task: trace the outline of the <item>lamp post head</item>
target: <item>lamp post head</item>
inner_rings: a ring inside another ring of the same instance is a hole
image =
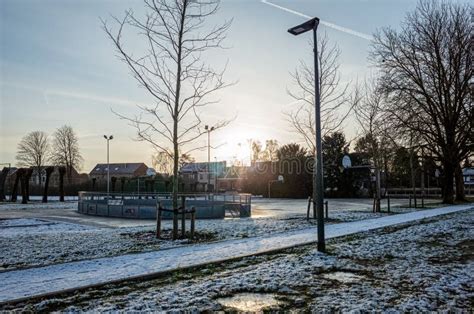
[[[210,129],[209,128],[208,124],[207,126],[206,124],[204,128],[206,129],[204,130],[206,130]]]
[[[311,30],[316,29],[319,24],[319,18],[315,17],[301,24],[296,26],[289,29],[288,28],[288,32],[296,36]]]
[[[113,135],[110,135],[109,138],[111,141],[113,139]]]
[[[106,139],[108,139],[108,137],[106,135],[102,136]]]

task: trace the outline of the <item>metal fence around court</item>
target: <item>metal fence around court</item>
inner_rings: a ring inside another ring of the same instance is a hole
[[[78,197],[78,211],[83,214],[89,215],[115,217],[120,218],[151,219],[156,219],[156,210],[159,202],[163,208],[172,208],[172,193],[115,193],[85,192],[79,192]],[[183,206],[184,203],[185,208],[196,208],[196,219],[222,219],[228,217],[237,218],[251,217],[251,194],[229,194],[179,193],[179,206]],[[165,213],[162,218],[165,219],[172,219],[172,213]]]

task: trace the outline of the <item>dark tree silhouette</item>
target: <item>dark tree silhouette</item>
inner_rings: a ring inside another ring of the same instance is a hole
[[[113,176],[111,178],[111,192],[114,193],[115,191],[117,179],[117,177]]]
[[[25,189],[26,201],[30,201],[30,192],[29,188],[30,184],[30,180],[32,176],[33,172],[33,168],[27,168],[25,174],[24,181],[25,179]],[[39,176],[40,184],[41,182],[41,172]]]
[[[276,153],[278,160],[291,159],[295,158],[297,159],[301,159],[305,158],[308,154],[308,150],[300,145],[296,143],[292,143],[281,146]]]
[[[121,186],[121,192],[123,195],[125,186],[126,178],[126,177],[122,177],[120,178]]]
[[[42,201],[43,203],[47,203],[48,201],[48,191],[51,174],[52,174],[55,168],[51,166],[47,167],[46,166],[45,171],[46,175]]]
[[[26,168],[23,173],[20,179],[21,187],[22,200],[22,204],[27,204],[28,200],[28,198],[29,180],[31,176],[31,171],[30,173],[31,168]]]
[[[60,202],[64,202],[64,177],[66,173],[66,167],[62,166],[60,166],[59,168],[58,166],[59,178],[59,190]]]
[[[74,131],[71,126],[65,125],[56,130],[53,136],[52,148],[52,159],[55,165],[60,166],[66,166],[66,174],[68,179],[68,183],[71,184],[72,182],[72,173],[73,169],[79,170],[82,164],[83,159],[80,153],[77,135]]]
[[[375,63],[381,71],[380,87],[387,99],[385,109],[393,120],[393,127],[413,134],[429,152],[439,160],[443,168],[443,203],[453,203],[454,186],[453,179],[456,171],[462,161],[474,153],[474,108],[472,104],[472,84],[474,71],[472,55],[473,46],[471,21],[473,8],[470,4],[463,4],[456,2],[420,1],[415,11],[408,15],[399,31],[387,27],[375,36],[372,57]],[[462,184],[457,184],[456,198],[460,200],[464,198]]]
[[[15,202],[17,201],[18,189],[19,184],[22,177],[25,173],[25,169],[23,168],[18,168],[15,174],[15,179],[12,191],[11,198],[11,202]]]
[[[97,179],[96,178],[92,178],[92,190],[95,191],[96,189],[96,185]]]
[[[34,167],[36,170],[36,174],[38,177],[38,182],[41,183],[41,169],[49,159],[50,155],[50,147],[47,134],[41,131],[34,131],[24,136],[18,145],[18,149],[16,157],[18,161],[18,165],[22,167]]]
[[[5,201],[6,197],[5,196],[5,182],[7,177],[10,170],[10,168],[8,167],[4,167],[0,175],[0,201]]]

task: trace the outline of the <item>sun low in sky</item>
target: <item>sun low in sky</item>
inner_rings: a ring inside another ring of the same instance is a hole
[[[111,43],[102,29],[100,19],[121,16],[127,8],[141,13],[144,7],[140,1],[108,1],[104,0],[62,1],[58,0],[38,1],[2,0],[0,4],[0,161],[15,164],[16,147],[21,137],[31,131],[40,130],[52,134],[56,128],[68,123],[76,130],[85,162],[82,171],[89,172],[92,167],[106,158],[106,145],[102,134],[114,134],[114,139],[111,143],[111,162],[144,162],[151,166],[152,149],[149,144],[134,141],[136,131],[113,113],[137,114],[136,104],[149,104],[150,98],[136,83],[123,63],[117,58]],[[351,1],[347,0],[299,1],[222,0],[220,12],[212,18],[215,22],[234,19],[225,42],[227,49],[213,51],[207,56],[209,62],[218,67],[228,63],[226,81],[236,81],[235,85],[221,91],[218,96],[219,102],[207,108],[202,115],[203,123],[211,125],[222,118],[234,119],[230,125],[211,134],[212,147],[211,160],[242,160],[248,164],[249,154],[248,139],[260,140],[275,139],[281,144],[300,141],[290,128],[282,113],[296,105],[287,92],[293,84],[290,74],[301,60],[312,63],[311,36],[294,37],[287,33],[287,29],[304,21],[309,17],[317,16],[322,20],[319,30],[341,49],[341,74],[344,82],[356,82],[372,71],[367,58],[370,47],[370,35],[383,25],[397,28],[407,11],[415,8],[416,0],[389,1],[385,0]],[[344,131],[349,139],[357,135],[355,124],[350,118],[344,126]],[[192,153],[196,160],[207,161],[207,150]],[[207,137],[202,137],[197,146],[206,145]]]

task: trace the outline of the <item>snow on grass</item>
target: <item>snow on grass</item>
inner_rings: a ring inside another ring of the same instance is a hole
[[[222,265],[202,267],[195,271],[183,271],[168,278],[127,285],[110,286],[102,290],[91,290],[62,299],[47,299],[38,303],[20,305],[16,310],[62,310],[67,312],[88,311],[200,311],[225,309],[218,299],[249,293],[272,293],[282,302],[277,305],[281,310],[338,311],[371,311],[375,310],[404,312],[409,311],[471,311],[474,306],[474,255],[474,211],[462,212],[346,237],[329,241],[328,254],[319,254],[313,246],[294,249],[274,255],[252,257]],[[349,281],[337,280],[341,272],[353,275]]]
[[[102,228],[62,222],[53,220],[57,211],[72,212],[78,207],[76,202],[57,203],[52,202],[47,204],[33,203],[24,205],[20,204],[0,204],[0,211],[13,211],[20,208],[20,213],[24,210],[35,215],[40,215],[45,212],[50,212],[52,218],[40,219],[49,223],[40,226],[17,228],[2,228],[0,223],[0,250],[4,253],[0,255],[0,270],[9,270],[48,265],[59,263],[157,250],[191,244],[188,240],[171,241],[155,239],[154,234],[155,229],[153,225],[146,226],[115,228]],[[301,230],[315,225],[314,220],[307,221],[305,214],[291,214],[277,217],[215,220],[196,220],[196,228],[200,242],[253,237],[294,230]],[[374,213],[366,210],[341,209],[330,211],[329,223],[335,223],[387,216],[387,213]],[[171,227],[171,221],[163,221],[164,234],[169,234]],[[412,211],[415,209],[393,208],[392,214]],[[5,219],[0,221],[6,223],[20,223],[18,219]],[[80,216],[94,223],[94,216]]]

